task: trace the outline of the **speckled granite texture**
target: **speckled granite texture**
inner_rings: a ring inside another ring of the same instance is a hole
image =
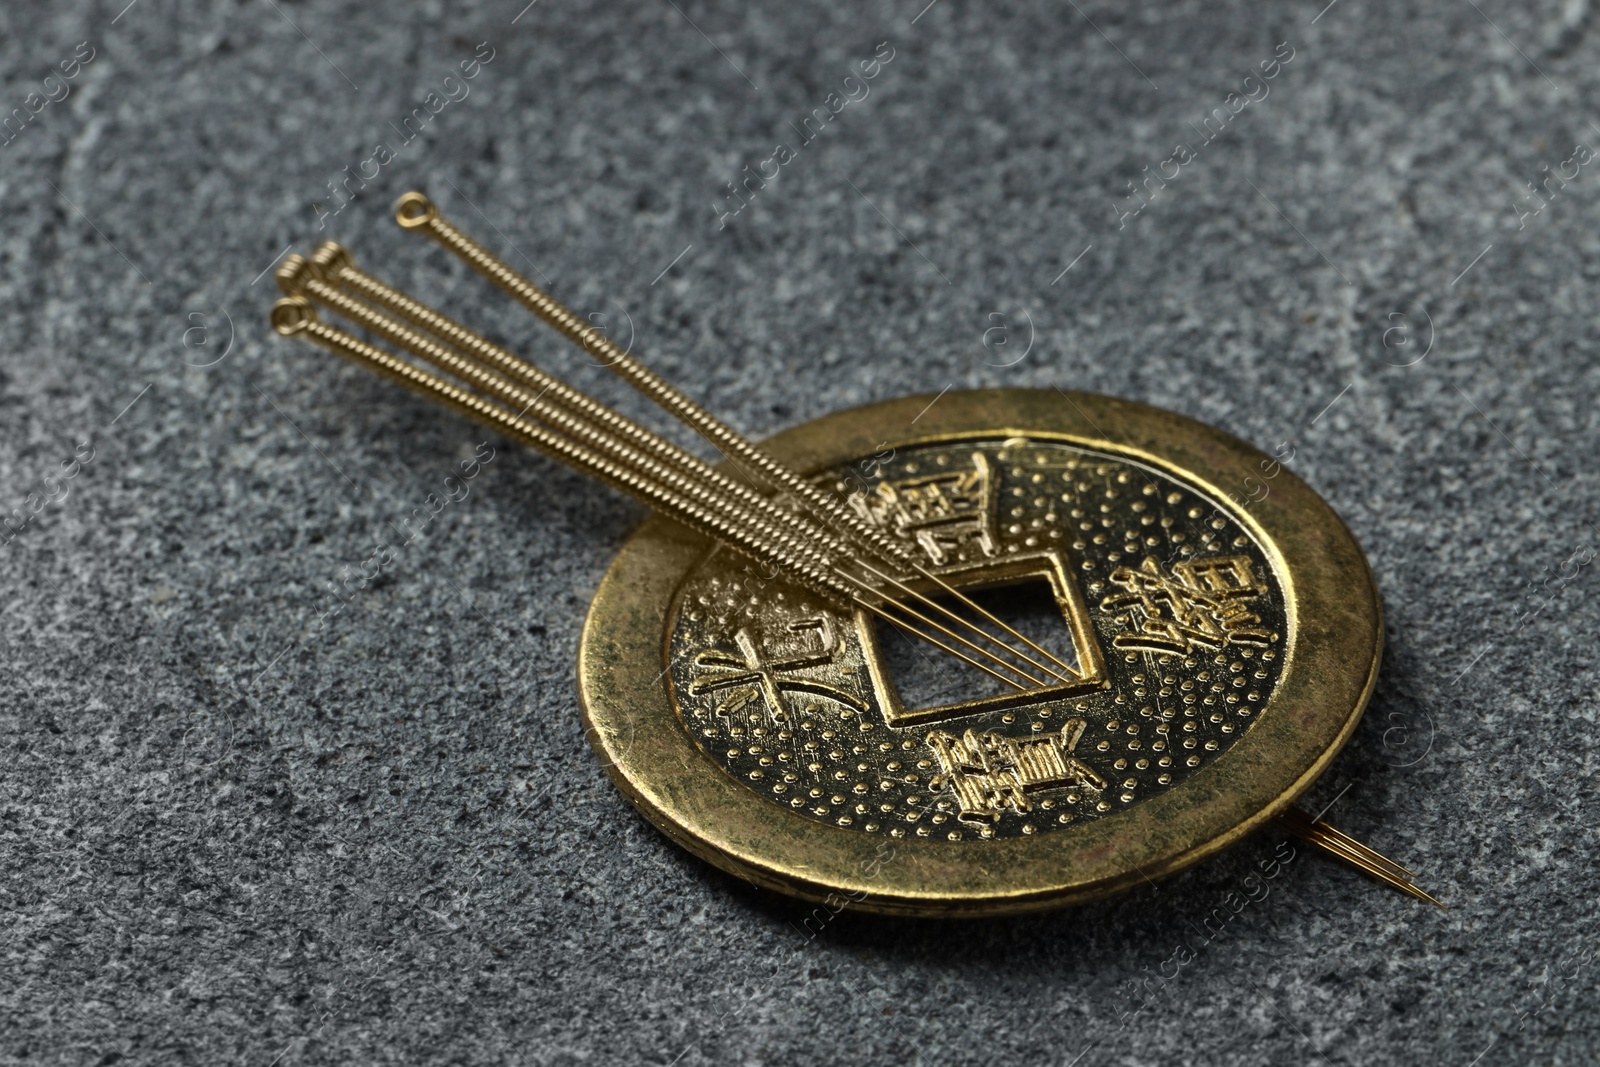
[[[10,1],[0,11],[0,504],[4,514],[0,814],[0,1060],[33,1063],[979,1064],[1587,1063],[1599,1044],[1595,764],[1597,323],[1600,30],[1586,0],[1022,5],[631,3],[268,0]],[[641,509],[500,439],[470,489],[338,613],[326,593],[487,438],[480,430],[315,349],[278,342],[264,327],[275,257],[333,235],[380,271],[561,366],[576,364],[519,311],[386,217],[391,198],[411,185],[429,189],[447,210],[743,428],[759,434],[869,399],[979,385],[1073,386],[1165,405],[1277,450],[1343,513],[1369,552],[1387,607],[1390,648],[1368,720],[1310,799],[1339,824],[1412,865],[1453,907],[1440,913],[1302,853],[1214,938],[1202,922],[1279,844],[1267,836],[1171,881],[1097,906],[1011,921],[950,924],[839,916],[808,940],[804,907],[723,877],[666,842],[608,784],[582,737],[572,685],[575,646],[588,596]],[[778,176],[739,202],[727,186],[774,157]],[[371,178],[347,204],[328,191],[348,168]],[[818,107],[839,112],[805,143],[801,122]],[[872,81],[845,80],[879,54]]]

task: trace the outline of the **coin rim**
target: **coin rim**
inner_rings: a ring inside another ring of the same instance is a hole
[[[578,659],[579,696],[587,735],[616,786],[652,823],[691,853],[752,883],[799,897],[883,913],[952,917],[1015,913],[1088,901],[1173,874],[1240,841],[1295,801],[1324,771],[1356,727],[1375,686],[1383,645],[1382,612],[1375,581],[1356,539],[1332,508],[1286,467],[1272,480],[1269,495],[1244,510],[1230,504],[1227,488],[1279,461],[1228,433],[1172,412],[1125,399],[1061,390],[1003,389],[912,396],[841,411],[784,431],[763,444],[774,456],[798,469],[818,473],[891,446],[900,449],[965,438],[1027,437],[1059,441],[1144,462],[1201,491],[1251,532],[1273,565],[1284,594],[1288,623],[1281,677],[1247,733],[1190,778],[1122,812],[1028,837],[990,840],[898,839],[827,825],[780,806],[736,779],[701,750],[678,718],[663,677],[673,593],[710,542],[666,517],[652,516],[625,543],[598,588],[583,630]]]

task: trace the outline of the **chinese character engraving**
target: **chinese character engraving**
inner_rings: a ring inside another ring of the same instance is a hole
[[[969,728],[961,738],[936,730],[925,739],[938,757],[941,772],[932,783],[934,789],[950,788],[959,806],[958,820],[987,825],[996,822],[1007,809],[1020,814],[1033,810],[1029,794],[1043,790],[1077,788],[1098,791],[1105,789],[1107,782],[1072,754],[1087,725],[1083,719],[1070,719],[1059,734],[1023,739],[1010,738],[992,730],[979,735]]]
[[[693,661],[697,674],[689,684],[690,694],[724,693],[715,710],[720,715],[729,715],[758,700],[764,701],[767,715],[775,722],[788,721],[791,711],[785,693],[805,693],[833,700],[862,713],[869,707],[857,694],[793,673],[832,664],[840,644],[831,618],[822,615],[793,622],[787,632],[802,638],[802,648],[780,658],[761,648],[748,628],[741,628],[734,636],[737,654],[716,648],[697,653]],[[817,648],[804,647],[814,635]]]
[[[864,519],[899,536],[913,538],[936,564],[944,564],[950,555],[968,544],[975,544],[986,557],[997,553],[994,523],[997,482],[990,458],[980,452],[973,452],[973,469],[879,482],[870,491],[853,494],[848,501]]]
[[[1112,639],[1116,648],[1186,655],[1198,647],[1215,649],[1231,643],[1266,646],[1277,636],[1259,625],[1261,619],[1245,604],[1267,591],[1256,580],[1248,557],[1235,555],[1186,560],[1173,565],[1169,576],[1154,557],[1146,557],[1140,568],[1120,567],[1110,575],[1111,582],[1125,591],[1106,596],[1101,603],[1102,610],[1117,612],[1119,621],[1129,627]]]

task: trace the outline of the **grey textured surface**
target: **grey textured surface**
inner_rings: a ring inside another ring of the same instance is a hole
[[[0,1059],[43,1063],[975,1063],[1592,1062],[1596,1054],[1595,568],[1576,565],[1595,551],[1597,174],[1587,167],[1519,230],[1527,183],[1600,139],[1594,100],[1600,37],[1586,0],[1428,4],[1086,4],[1047,10],[962,3],[762,6],[652,1],[594,11],[566,0],[395,3],[26,2],[0,8],[0,114],[10,114],[84,40],[95,58],[0,151],[0,510],[40,508],[3,548],[5,699],[0,704]],[[1264,838],[1165,884],[1075,912],[965,925],[838,917],[808,940],[801,905],[755,892],[687,857],[639,819],[603,778],[577,724],[571,664],[587,598],[640,509],[508,445],[388,572],[319,626],[327,583],[356,567],[485,435],[389,385],[264,329],[274,256],[332,234],[385,273],[559,364],[552,339],[386,216],[391,197],[415,184],[578,307],[631,316],[639,353],[753,433],[875,398],[975,385],[1069,385],[1166,405],[1276,449],[1342,512],[1369,551],[1387,606],[1391,644],[1369,720],[1312,797],[1342,826],[1413,865],[1453,907],[1438,913],[1304,855],[1207,944],[1196,928],[1277,845]],[[495,57],[319,234],[326,183],[360,161],[481,41]],[[722,230],[724,184],[761,159],[885,40],[893,61]],[[1295,58],[1139,215],[1118,228],[1131,180],[1156,167],[1282,41]],[[72,480],[44,482],[84,442],[94,454]]]

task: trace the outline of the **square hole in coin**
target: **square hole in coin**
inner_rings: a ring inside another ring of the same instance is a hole
[[[873,620],[884,672],[907,713],[1014,693],[1014,689],[883,619]],[[1040,576],[983,587],[962,589],[960,593],[1074,669],[1079,665],[1073,638],[1049,579]],[[930,596],[934,601],[977,624],[998,639],[1029,654],[1036,661],[1049,663],[1044,657],[948,594]],[[983,646],[994,649],[916,600],[907,600],[912,607]],[[941,633],[936,637],[991,667],[998,666]],[[1044,682],[1061,684],[1038,668],[1006,656]],[[930,626],[913,621],[921,630],[930,631]]]

